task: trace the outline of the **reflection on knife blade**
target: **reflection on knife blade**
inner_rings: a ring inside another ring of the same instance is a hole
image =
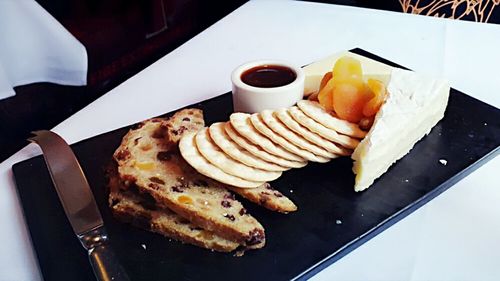
[[[35,136],[30,138],[29,141],[36,143],[40,146],[52,180],[67,217],[75,233],[84,247],[88,252],[90,260],[96,276],[98,280],[128,280],[128,277],[116,258],[108,243],[108,238],[101,216],[87,180],[73,152],[66,142],[58,135],[50,131],[45,131],[32,132]]]

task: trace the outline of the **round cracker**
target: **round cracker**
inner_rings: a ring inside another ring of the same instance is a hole
[[[337,155],[326,150],[312,143],[307,140],[302,136],[296,133],[290,129],[285,125],[276,117],[274,112],[270,110],[264,110],[260,115],[265,124],[278,134],[290,142],[302,149],[304,149],[318,156],[325,158],[337,158]]]
[[[349,122],[345,120],[340,119],[334,116],[325,110],[318,102],[307,100],[301,100],[296,104],[302,112],[322,125],[339,133],[353,137],[360,138],[364,138],[367,133],[359,128],[357,124]]]
[[[299,109],[296,107],[292,107],[288,109],[288,111],[293,119],[303,126],[323,137],[331,141],[339,144],[347,148],[353,149],[356,148],[359,143],[359,140],[345,135],[339,135],[336,131],[326,127],[317,122],[313,119],[306,115]]]
[[[219,122],[212,124],[209,128],[209,133],[211,138],[219,148],[223,151],[229,156],[238,161],[249,166],[263,170],[279,172],[288,170],[291,168],[284,167],[265,161],[251,153],[236,143],[229,137],[225,131],[224,127],[224,123]]]
[[[226,154],[214,143],[209,134],[208,128],[203,128],[202,130],[198,131],[195,137],[195,142],[199,152],[211,163],[226,173],[251,181],[260,181],[265,182],[274,180],[281,176],[282,172],[273,172],[257,169],[246,165],[233,159]]]
[[[235,176],[228,174],[224,172],[220,169],[213,165],[201,155],[196,146],[195,140],[195,136],[196,132],[190,132],[182,137],[179,143],[179,149],[181,154],[186,161],[196,170],[200,173],[208,177],[229,185],[235,186],[243,188],[254,188],[259,186],[265,182],[257,182],[245,180]]]
[[[321,157],[314,154],[297,146],[293,143],[286,139],[281,135],[274,131],[266,125],[259,114],[252,114],[250,119],[255,128],[261,133],[270,139],[274,142],[280,145],[291,152],[296,154],[310,161],[324,163],[330,160],[327,158]]]
[[[237,133],[232,126],[230,122],[226,122],[224,128],[228,136],[236,143],[245,149],[252,154],[264,160],[284,167],[291,168],[300,168],[306,166],[307,162],[292,161],[281,158],[267,152],[258,146],[252,143]]]
[[[253,143],[259,146],[268,152],[282,158],[293,161],[305,161],[306,159],[288,151],[273,142],[268,138],[260,133],[255,128],[252,124],[250,120],[250,115],[245,113],[233,113],[230,117],[230,122],[233,127],[239,134],[247,139]]]
[[[309,141],[325,149],[326,150],[339,155],[346,156],[351,155],[352,151],[339,146],[332,142],[311,131],[305,127],[300,124],[291,117],[289,113],[286,108],[282,108],[275,111],[275,116],[289,128]]]

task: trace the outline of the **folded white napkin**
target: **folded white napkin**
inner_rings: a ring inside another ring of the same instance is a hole
[[[37,3],[33,0],[13,1],[1,1],[0,2],[0,100],[15,94],[13,87],[36,82],[49,82],[66,85],[85,85],[87,73],[87,54],[84,46],[75,38],[55,19]]]

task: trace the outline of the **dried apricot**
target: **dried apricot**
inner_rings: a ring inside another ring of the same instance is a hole
[[[367,131],[370,129],[373,124],[374,120],[374,116],[370,116],[372,117],[364,117],[360,120],[358,124],[361,129]]]
[[[333,93],[333,107],[337,115],[341,118],[350,122],[358,123],[364,116],[363,113],[363,109],[365,105],[372,97],[372,93],[361,83],[341,82],[336,84]]]
[[[329,111],[333,110],[333,96],[334,80],[332,79],[331,78],[321,90],[318,95],[318,99],[320,103],[325,109]]]
[[[326,110],[333,111],[341,118],[351,122],[357,123],[365,117],[371,117],[375,115],[384,101],[386,94],[385,86],[381,81],[370,78],[366,84],[363,80],[363,74],[360,61],[351,57],[345,56],[338,59],[335,64],[332,71],[325,74],[321,81],[318,95],[318,99],[320,103]],[[374,118],[367,118],[364,123],[368,124]]]
[[[316,92],[312,94],[307,97],[308,100],[313,101],[318,101],[318,94],[320,93]]]
[[[373,79],[368,79],[367,84],[368,88],[370,89],[373,94],[373,96],[365,105],[363,109],[363,115],[367,117],[374,116],[378,111],[383,102],[384,102],[386,94],[386,90],[385,86],[381,81]]]
[[[328,72],[324,74],[320,83],[320,87],[318,92],[320,92],[332,78],[332,72]]]
[[[345,56],[338,59],[335,64],[332,72],[334,79],[339,80],[353,78],[357,78],[361,79],[363,74],[362,73],[362,69],[361,64],[356,58]]]

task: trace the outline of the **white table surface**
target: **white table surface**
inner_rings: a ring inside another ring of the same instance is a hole
[[[65,85],[72,85],[77,86],[86,85],[87,71],[87,55],[85,47],[54,18],[34,0],[0,0],[0,100],[15,95],[13,87],[38,82],[50,82]]]
[[[287,60],[300,65],[319,59],[337,51],[359,47],[418,71],[448,78],[452,86],[497,107],[500,106],[498,67],[500,63],[500,26],[450,20],[341,6],[311,3],[280,1],[256,1],[248,3],[60,124],[54,130],[71,143],[197,102],[230,91],[230,71],[244,61],[262,58],[271,58]],[[500,280],[500,185],[497,180],[500,169],[500,157],[497,157],[418,210],[318,274],[312,279],[320,280]],[[28,146],[0,164],[0,242],[0,280],[40,280],[40,275],[16,194],[11,169],[12,164],[40,153],[34,146]]]

